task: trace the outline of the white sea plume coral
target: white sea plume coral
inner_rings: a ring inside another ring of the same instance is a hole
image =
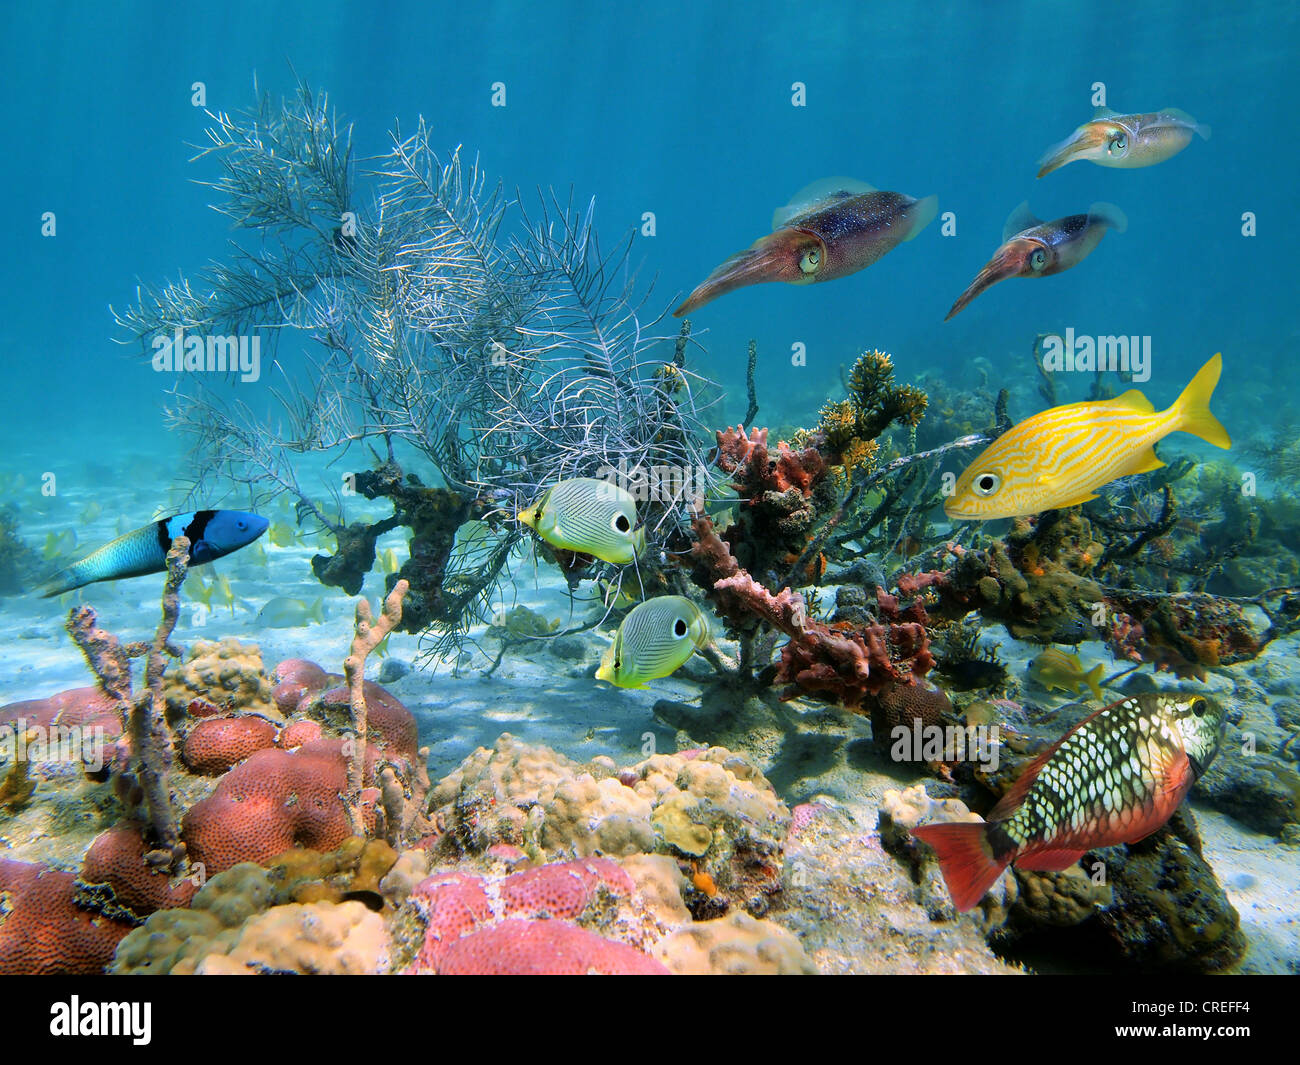
[[[423,616],[456,648],[493,598],[520,534],[513,522],[501,522],[559,478],[654,469],[691,470],[697,491],[711,483],[701,416],[719,393],[685,366],[685,343],[658,330],[665,314],[642,316],[650,291],[630,268],[633,235],[603,255],[594,229],[594,207],[545,193],[526,211],[459,150],[440,157],[423,118],[409,135],[394,130],[388,152],[357,164],[350,127],[340,122],[325,96],[304,84],[278,105],[266,94],[246,114],[210,114],[209,142],[196,158],[216,161],[215,208],[235,222],[231,253],[190,278],[139,291],[134,305],[114,316],[149,355],[158,336],[253,336],[276,361],[263,374],[274,407],[268,412],[239,397],[218,374],[179,374],[167,411],[172,427],[190,437],[190,496],[210,501],[232,491],[255,506],[288,492],[305,518],[338,535],[347,531],[340,497],[329,506],[300,482],[301,456],[317,454],[400,473],[381,479],[390,486],[409,481],[402,466],[420,474],[420,491],[450,493],[476,518],[489,518],[496,532],[477,569],[458,568],[447,587],[421,588],[421,575],[402,568],[412,585],[412,617]],[[655,557],[683,521],[691,499],[653,494],[642,507]],[[439,538],[444,558],[424,575],[440,583],[452,536]],[[421,592],[433,604],[424,616],[418,609]]]

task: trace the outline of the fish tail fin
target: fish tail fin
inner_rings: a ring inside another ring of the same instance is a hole
[[[1222,366],[1222,353],[1216,353],[1197,373],[1176,401],[1175,408],[1179,418],[1177,428],[1192,434],[1213,445],[1225,449],[1231,448],[1231,440],[1226,430],[1210,411],[1209,402],[1220,377]]]
[[[311,606],[309,613],[309,617],[313,619],[319,624],[325,624],[324,601],[323,597],[317,597]]]
[[[938,209],[938,194],[933,194],[918,201],[912,209],[911,214],[911,223],[908,234],[903,238],[905,242],[913,239],[936,217]]]
[[[983,822],[933,824],[913,829],[911,835],[934,849],[940,863],[940,869],[956,909],[961,913],[971,909],[984,897],[1011,861],[1012,852],[1001,858],[995,856],[989,842],[988,824]]]
[[[68,592],[84,586],[87,582],[79,580],[66,569],[46,581],[39,589],[41,598],[53,598]]]
[[[1084,675],[1084,679],[1091,690],[1095,698],[1099,701],[1104,701],[1103,695],[1100,684],[1104,671],[1104,663],[1098,663],[1094,668]]]

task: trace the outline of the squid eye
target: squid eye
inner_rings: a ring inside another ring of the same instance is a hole
[[[631,524],[628,518],[622,514],[617,514],[613,520],[613,528],[620,533],[626,533],[631,529]]]
[[[1122,133],[1118,133],[1111,136],[1107,145],[1107,151],[1110,155],[1119,157],[1124,155],[1127,151],[1128,143],[1126,134]]]
[[[973,487],[976,494],[982,497],[987,497],[992,495],[1000,488],[1001,480],[997,474],[990,472],[978,475],[974,480]]]
[[[1045,266],[1047,262],[1047,255],[1044,249],[1038,248],[1030,256],[1029,263],[1032,269],[1036,271],[1041,271]]]
[[[687,633],[687,627],[686,623],[683,619],[679,618],[675,620],[673,628],[674,635],[678,638],[684,637]]]
[[[812,249],[804,253],[800,261],[800,268],[803,273],[808,274],[816,273],[821,264],[821,255],[819,249]]]

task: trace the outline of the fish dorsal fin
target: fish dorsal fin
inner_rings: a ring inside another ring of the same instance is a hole
[[[875,187],[856,179],[845,177],[832,177],[813,182],[797,192],[786,205],[778,208],[773,214],[772,227],[774,231],[784,228],[791,219],[819,205],[876,191]]]
[[[1153,405],[1140,389],[1129,389],[1120,395],[1109,400],[1101,401],[1100,405],[1122,407],[1142,413],[1149,414],[1155,413]]]
[[[1005,242],[1011,238],[1027,230],[1042,224],[1042,220],[1033,214],[1026,200],[1012,211],[1003,228],[1002,241]]]
[[[1095,110],[1091,121],[1097,121],[1111,119],[1116,119],[1122,117],[1118,112],[1110,108],[1103,106],[1099,106]]]
[[[1128,227],[1127,217],[1121,209],[1113,204],[1105,202],[1096,202],[1090,208],[1088,214],[1089,223],[1100,222],[1119,233],[1125,232]]]

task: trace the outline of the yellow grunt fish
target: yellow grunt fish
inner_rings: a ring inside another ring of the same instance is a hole
[[[1104,701],[1100,683],[1104,673],[1104,663],[1099,663],[1086,672],[1079,657],[1051,646],[1032,661],[1029,668],[1029,676],[1049,690],[1061,690],[1076,694],[1085,683],[1098,701]]]
[[[1002,434],[962,473],[943,509],[952,520],[989,520],[1028,515],[1081,504],[1096,497],[1095,490],[1111,481],[1163,467],[1152,446],[1174,431],[1188,432],[1222,449],[1231,447],[1230,436],[1209,410],[1209,401],[1221,374],[1222,356],[1217,353],[1201,368],[1172,406],[1158,413],[1140,390],[1130,390],[1111,400],[1067,404],[1036,414]]]
[[[1040,159],[1039,178],[1073,161],[1086,160],[1105,167],[1138,168],[1154,165],[1167,160],[1187,147],[1195,134],[1209,140],[1211,130],[1180,110],[1171,108],[1154,113],[1122,115],[1105,108],[1098,108],[1092,120],[1078,127],[1070,137],[1048,149]]]

